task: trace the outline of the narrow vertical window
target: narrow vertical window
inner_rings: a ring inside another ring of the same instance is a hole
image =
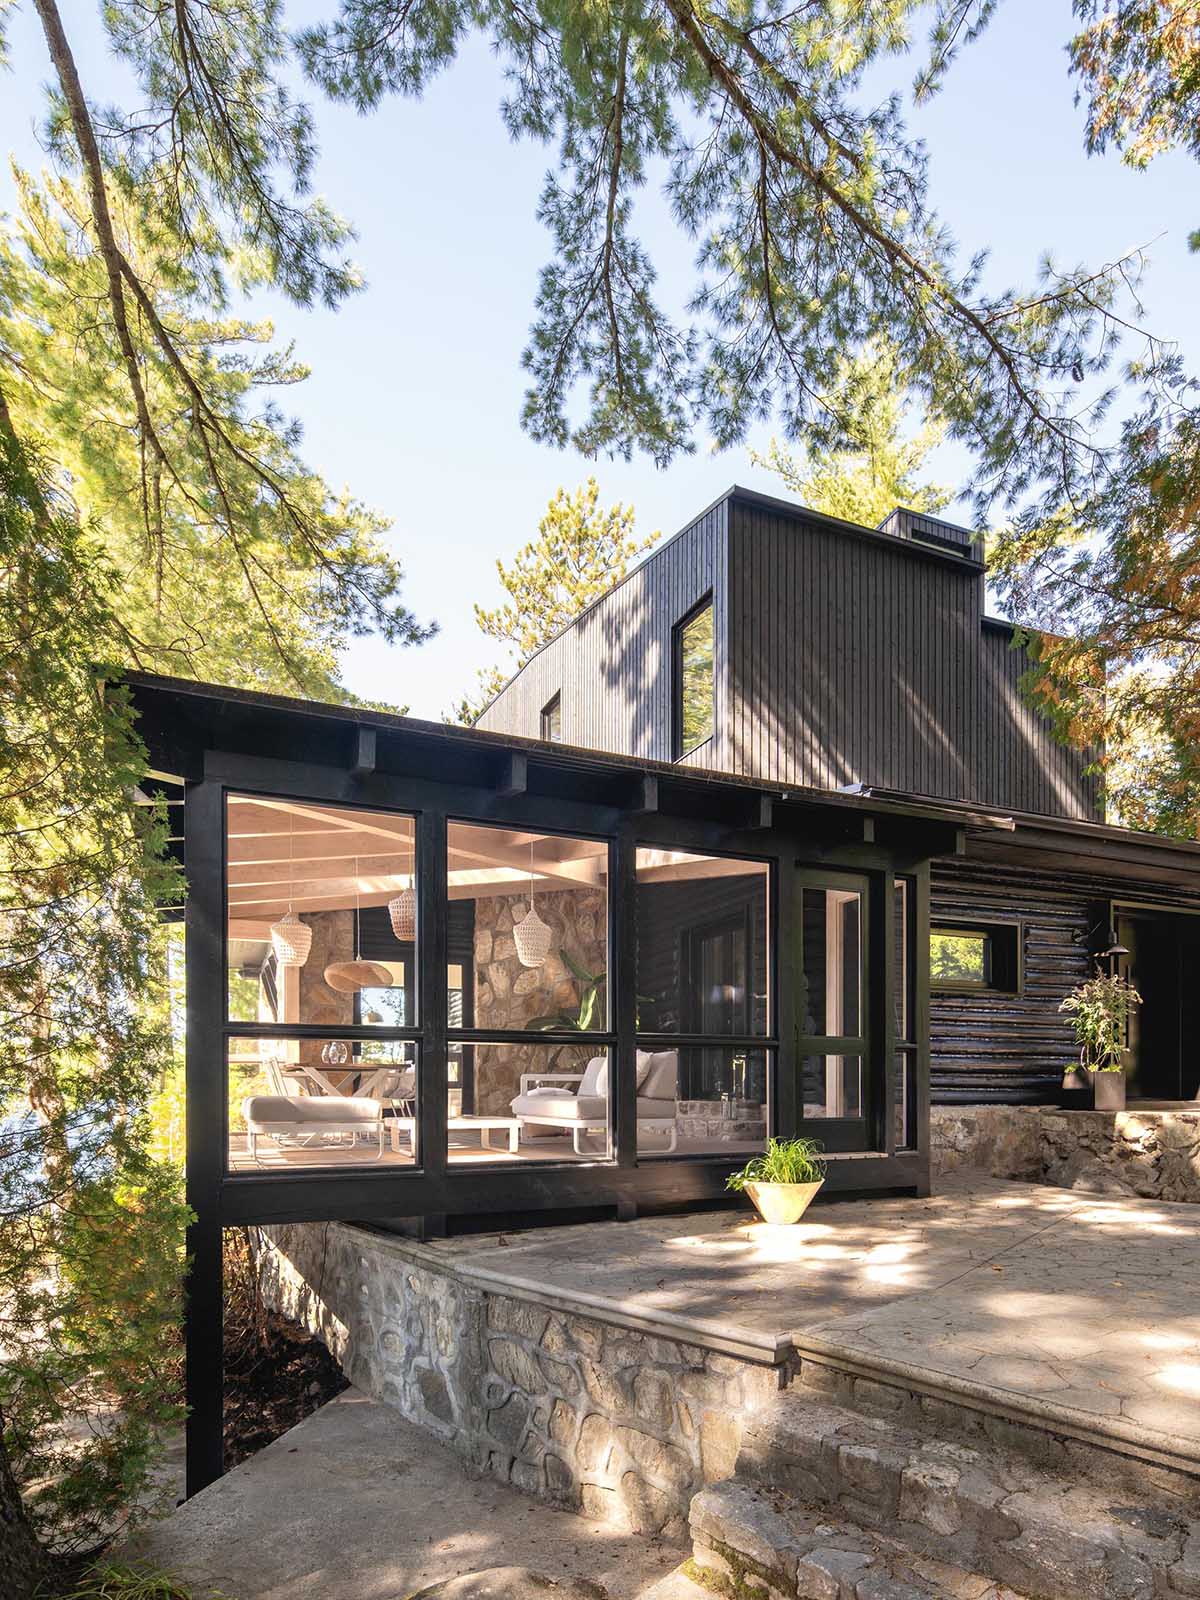
[[[561,697],[560,692],[555,694],[542,709],[540,716],[540,736],[545,742],[562,742]]]
[[[709,596],[676,626],[674,640],[673,726],[675,758],[686,755],[712,736],[715,730],[714,623],[712,600]]]

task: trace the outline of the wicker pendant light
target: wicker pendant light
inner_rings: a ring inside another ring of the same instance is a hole
[[[323,978],[328,987],[342,993],[354,993],[366,987],[391,987],[394,981],[391,971],[381,963],[360,959],[360,917],[358,861],[356,856],[355,863],[354,960],[332,962],[324,969]]]
[[[416,937],[416,918],[417,908],[415,888],[415,869],[401,892],[390,900],[387,907],[393,933],[396,939],[403,942],[414,942]],[[414,848],[414,870],[415,868],[415,846]]]
[[[529,908],[525,916],[513,929],[513,939],[519,961],[527,968],[539,968],[544,964],[550,952],[553,931],[537,914],[534,903],[533,845],[531,841],[530,850],[530,899]]]
[[[282,968],[299,968],[304,966],[310,953],[313,935],[313,929],[303,922],[293,910],[292,897],[294,874],[294,814],[289,812],[289,901],[287,913],[270,927],[271,941],[277,964]]]

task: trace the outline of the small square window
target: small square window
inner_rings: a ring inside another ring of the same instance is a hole
[[[540,714],[540,736],[545,742],[562,742],[561,695],[557,692],[543,708]]]
[[[932,988],[942,990],[989,990],[1014,993],[1019,991],[1021,932],[1019,924],[1000,923],[986,926],[935,925],[930,932],[930,979]]]

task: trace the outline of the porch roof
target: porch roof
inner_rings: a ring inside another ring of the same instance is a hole
[[[1015,825],[1008,815],[920,796],[774,784],[732,773],[423,720],[366,707],[340,705],[131,671],[121,679],[130,689],[151,762],[150,777],[170,790],[202,775],[206,749],[269,755],[367,773],[416,776],[495,787],[512,794],[524,788],[559,799],[582,799],[620,809],[662,810],[683,815],[725,816],[742,826],[770,826],[775,814],[792,808],[822,815],[860,837],[865,819],[882,820],[900,831],[906,823],[944,825],[947,849],[960,829],[1010,833]]]

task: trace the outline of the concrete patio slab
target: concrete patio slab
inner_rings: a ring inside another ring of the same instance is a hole
[[[395,1600],[446,1579],[495,1567],[527,1567],[556,1580],[584,1580],[602,1585],[617,1600],[635,1600],[679,1563],[679,1547],[627,1533],[530,1498],[510,1486],[469,1475],[460,1457],[388,1407],[350,1389],[166,1518],[144,1531],[131,1552],[186,1580],[200,1599],[215,1590],[230,1600]]]
[[[789,1348],[923,1380],[927,1386],[1010,1405],[1016,1413],[1047,1423],[1075,1421],[1081,1435],[1111,1437],[1130,1448],[1200,1465],[1200,1209],[1187,1205],[1087,1195],[976,1176],[947,1178],[935,1197],[842,1201],[814,1208],[798,1226],[777,1229],[728,1212],[443,1241],[430,1248],[465,1278],[651,1329],[689,1330],[714,1345],[779,1360]]]

